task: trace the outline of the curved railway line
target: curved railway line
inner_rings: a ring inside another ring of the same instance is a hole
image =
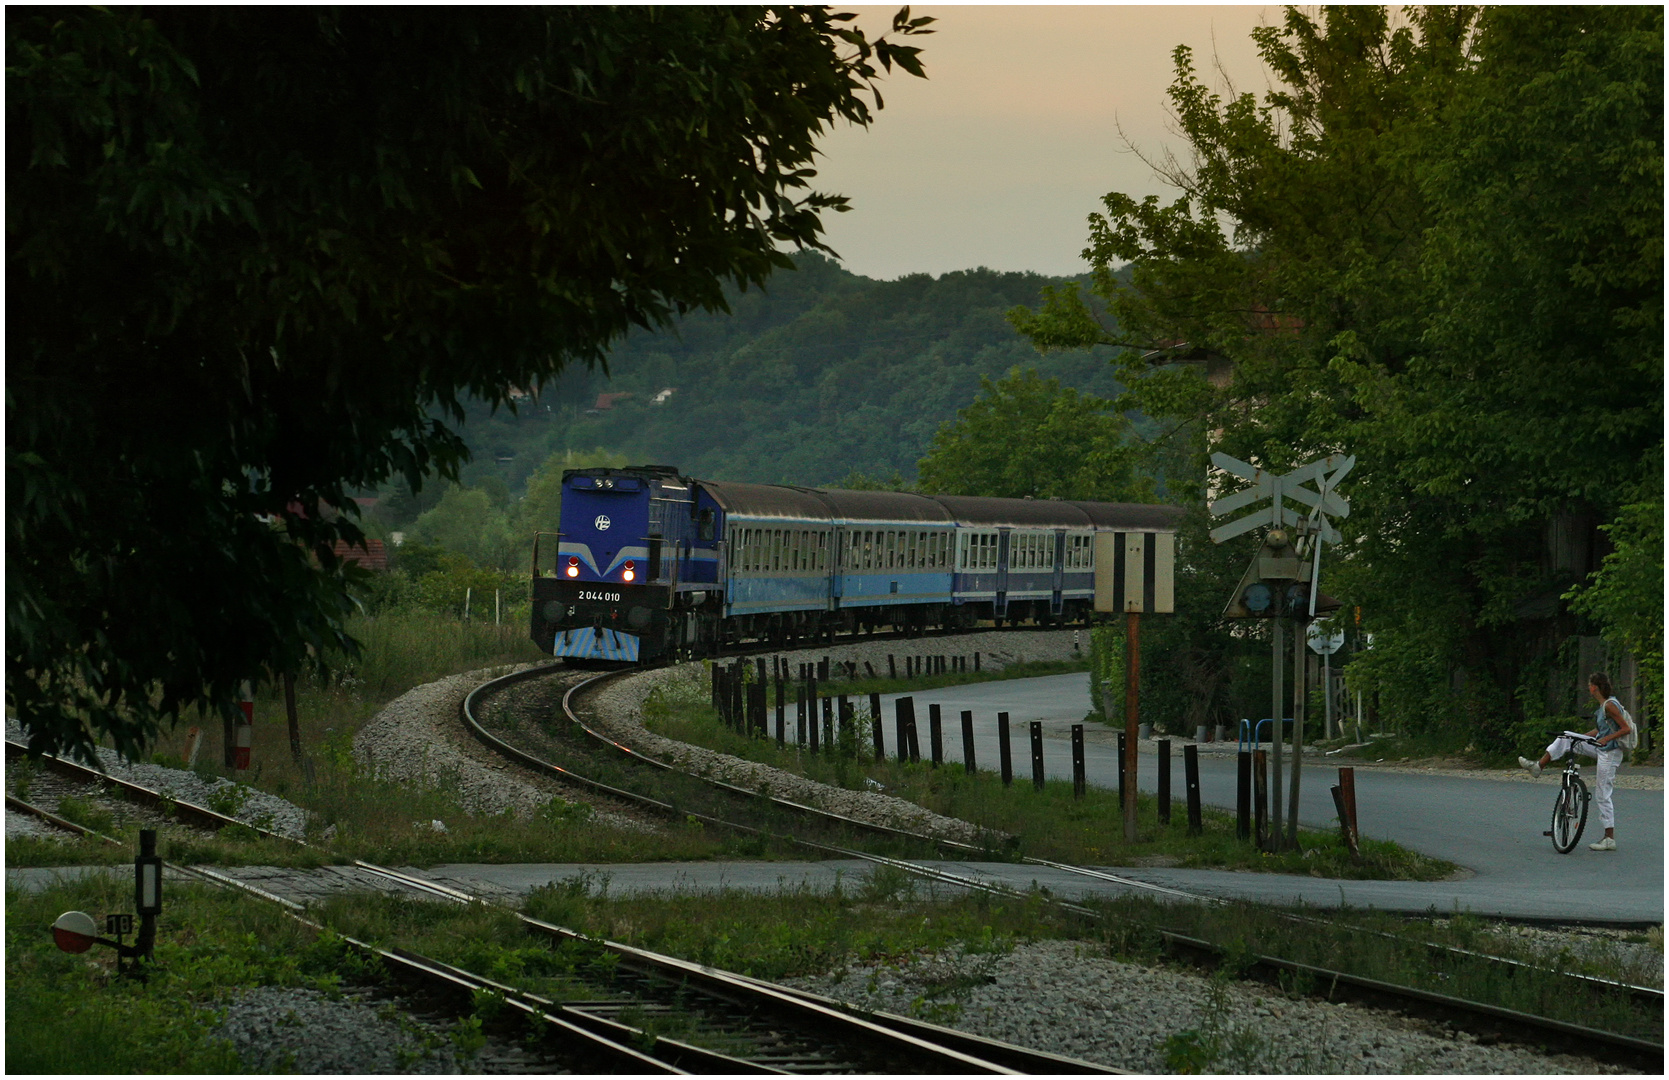
[[[601,1072],[834,1072],[847,1071],[1004,1072],[1120,1072],[1098,1065],[999,1043],[902,1017],[865,1013],[834,1000],[579,934],[517,914],[531,934],[608,951],[633,984],[603,1001],[559,1004],[416,954],[351,942],[376,956],[393,977],[466,1002],[476,990],[499,994],[515,1010],[542,1025],[563,1061]],[[576,707],[584,694],[630,672],[609,672],[568,688],[561,699],[565,719],[601,750],[637,769],[710,787],[721,795],[721,804],[697,810],[597,780],[529,753],[488,732],[478,716],[482,702],[516,684],[566,671],[550,665],[488,681],[467,694],[459,711],[466,729],[493,750],[541,774],[678,819],[691,818],[746,834],[763,831],[743,818],[768,805],[774,813],[817,824],[832,836],[860,834],[915,851],[929,845],[960,858],[992,854],[992,849],[901,831],[684,773],[583,722]],[[1650,1072],[1662,1071],[1663,1044],[1268,956],[1233,958],[1243,974],[1273,982],[1312,987],[1330,1000],[1349,1000],[1438,1020],[1485,1037],[1532,1044]],[[47,766],[84,782],[108,784],[132,802],[166,805],[180,822],[209,830],[241,822],[74,763],[47,757]],[[911,861],[820,840],[787,836],[788,840],[820,855],[862,860],[967,890],[1019,897],[1007,887]],[[656,1016],[671,1007],[689,1011],[691,994],[721,1003],[706,1010],[698,1028],[725,1045],[747,1047],[725,1055],[686,1040],[657,1038],[621,1019],[623,1014]],[[1150,927],[1168,954],[1212,967],[1229,959],[1221,946],[1161,927]],[[1201,903],[1221,901],[1095,869],[1027,858],[1025,862]],[[354,867],[410,889],[459,903],[486,903],[474,896],[384,867],[356,861]],[[1574,984],[1621,995],[1661,1015],[1662,990],[1562,972]],[[283,905],[299,918],[302,905],[206,868],[173,868]],[[1518,961],[1430,943],[1433,961],[1463,958],[1512,970],[1531,967]],[[90,831],[8,795],[7,806],[75,831]],[[1054,897],[1046,901],[1091,921],[1103,917],[1091,908]],[[24,750],[8,740],[8,757]]]
[[[1621,1035],[1450,996],[1269,956],[1241,958],[1247,974],[1267,981],[1302,984],[1323,989],[1328,1000],[1350,1000],[1438,1020],[1489,1038],[1528,1042],[1648,1071],[1661,1071],[1665,1060],[1663,1043]],[[466,696],[459,710],[465,727],[486,745],[537,771],[586,785],[592,782],[516,748],[486,730],[477,715],[482,700],[511,686],[564,670],[550,665],[487,681]],[[756,805],[761,796],[721,781],[695,777],[625,744],[586,723],[575,710],[577,697],[629,672],[608,672],[567,689],[561,705],[567,721],[596,743],[645,768],[700,780]],[[927,879],[967,889],[1018,897],[1014,889],[900,859],[791,837],[810,851],[890,866]],[[1024,857],[1023,862],[1099,879],[1134,889],[1201,903],[1220,904],[1224,901],[1094,869]],[[1624,996],[1661,1016],[1663,990],[1569,972],[1556,972],[1576,985]],[[1161,927],[1151,927],[1159,936],[1167,953],[1211,966],[1227,961],[1227,950],[1212,943]],[[1465,960],[1498,966],[1509,973],[1534,967],[1523,962],[1429,942],[1425,946],[1434,960]],[[855,823],[874,834],[894,833],[901,841],[931,843],[959,857],[990,849],[867,823]],[[842,826],[854,825],[853,819],[787,800],[771,798],[772,805],[810,820],[829,819]],[[613,787],[610,793],[667,814],[675,809],[664,802]],[[1082,905],[1050,897],[1051,903],[1088,919],[1101,919],[1100,914]],[[711,817],[706,818],[741,832],[757,832],[753,825]]]
[[[617,1073],[790,1073],[1119,1074],[1125,1071],[974,1036],[905,1017],[858,1011],[805,992],[580,933],[516,913],[525,929],[554,943],[598,950],[613,957],[626,977],[610,979],[607,998],[559,1003],[402,948],[382,948],[344,936],[347,945],[379,961],[394,981],[417,988],[423,994],[452,999],[462,1012],[478,993],[492,993],[541,1029],[556,1064],[577,1071]],[[82,782],[109,784],[131,801],[174,808],[179,818],[199,828],[218,829],[243,822],[72,762],[47,756],[47,767]],[[326,928],[305,918],[303,904],[205,868],[164,863],[170,869],[277,904],[314,929]],[[460,904],[486,904],[480,897],[386,867],[355,860],[354,867],[417,892]],[[121,842],[8,795],[7,806],[62,828],[120,847]],[[624,1018],[671,1016],[693,1026],[700,1038],[677,1039],[661,1036]],[[8,755],[21,754],[24,748],[8,740]],[[731,1048],[722,1053],[702,1044],[711,1041]]]

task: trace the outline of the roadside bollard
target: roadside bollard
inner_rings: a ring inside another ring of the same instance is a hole
[[[1031,758],[1033,781],[1035,790],[1040,792],[1044,790],[1045,782],[1043,750],[1042,722],[1034,720],[1029,723]]]
[[[998,715],[998,725],[1000,770],[1002,785],[1007,787],[1012,785],[1012,755],[1009,734],[1009,714],[1001,711]]]
[[[943,763],[943,745],[941,705],[937,703],[929,703],[930,760],[933,767],[940,767]]]
[[[1249,839],[1251,835],[1252,777],[1252,752],[1248,750],[1239,750],[1237,757],[1237,798],[1236,803],[1237,825],[1237,837],[1242,840]]]
[[[1197,745],[1187,745],[1184,749],[1184,762],[1189,835],[1196,836],[1202,832],[1201,803],[1197,751]]]
[[[1072,724],[1071,735],[1074,799],[1085,798],[1086,788],[1084,736],[1084,724]]]
[[[1169,739],[1159,739],[1157,743],[1158,756],[1157,779],[1157,817],[1161,825],[1168,825],[1171,818],[1171,743]]]
[[[969,710],[960,712],[965,775],[971,775],[976,771],[975,750],[973,740],[973,713]]]
[[[1126,753],[1127,747],[1126,732],[1120,730],[1117,734],[1118,780],[1118,799],[1120,807],[1125,806],[1126,784]]]
[[[779,749],[783,747],[785,742],[785,721],[786,661],[781,661],[779,674],[776,680],[776,739]]]

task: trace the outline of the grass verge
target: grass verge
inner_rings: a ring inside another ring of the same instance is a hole
[[[58,951],[48,928],[65,910],[85,910],[102,925],[103,914],[132,910],[132,880],[89,879],[35,894],[6,890],[6,1071],[11,1074],[224,1073],[242,1071],[230,1044],[210,1038],[229,998],[238,988],[264,985],[308,986],[329,992],[341,985],[343,956],[277,909],[219,889],[170,882],[158,928],[154,965],[146,982],[116,975],[113,951],[99,946],[80,956]]]
[[[937,768],[928,763],[875,762],[864,721],[845,734],[832,752],[813,755],[791,745],[779,750],[773,740],[752,738],[726,727],[695,680],[690,680],[663,685],[644,705],[645,723],[659,734],[765,764],[843,788],[861,790],[879,785],[885,792],[915,802],[935,812],[1020,838],[1015,854],[1086,865],[1158,865],[1306,874],[1318,877],[1383,880],[1439,880],[1456,872],[1456,866],[1383,841],[1363,840],[1360,860],[1351,855],[1336,832],[1300,830],[1298,849],[1271,855],[1236,837],[1233,815],[1210,807],[1202,808],[1202,834],[1188,836],[1185,802],[1174,798],[1169,823],[1158,821],[1156,796],[1138,796],[1138,839],[1132,844],[1123,840],[1121,808],[1116,791],[1090,787],[1083,798],[1075,798],[1071,782],[1047,781],[1040,792],[1024,777],[1005,787],[996,773],[982,770],[970,775],[958,764]]]

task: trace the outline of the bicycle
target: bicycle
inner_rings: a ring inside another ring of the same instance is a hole
[[[1555,850],[1562,854],[1570,853],[1580,841],[1588,815],[1590,796],[1585,782],[1581,778],[1578,757],[1573,751],[1566,755],[1567,759],[1562,775],[1560,789],[1555,800],[1550,829],[1543,834],[1550,837]],[[1553,736],[1570,738],[1573,743],[1584,742],[1597,744],[1597,738],[1566,731],[1548,733]]]

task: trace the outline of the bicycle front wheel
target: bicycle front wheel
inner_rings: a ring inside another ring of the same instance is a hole
[[[1570,776],[1562,786],[1554,806],[1551,834],[1554,847],[1560,853],[1569,853],[1579,842],[1585,827],[1589,803],[1589,795],[1584,782],[1578,777]]]

